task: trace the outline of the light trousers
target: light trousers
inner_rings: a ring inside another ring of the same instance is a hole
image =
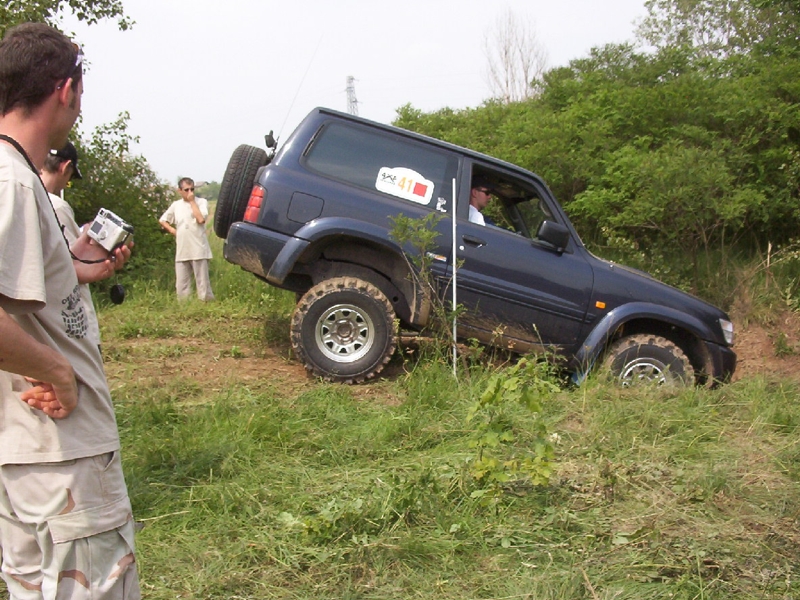
[[[210,301],[215,299],[211,288],[209,274],[209,259],[197,260],[179,261],[175,263],[176,275],[176,288],[178,299],[185,299],[189,297],[191,293],[192,276],[194,276],[198,298],[203,301]]]

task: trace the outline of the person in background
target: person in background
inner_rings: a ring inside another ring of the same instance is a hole
[[[140,599],[134,544],[134,523],[120,460],[120,441],[100,351],[88,335],[88,322],[78,285],[109,277],[130,258],[130,248],[120,247],[111,254],[83,234],[70,246],[66,242],[39,174],[52,148],[62,148],[81,109],[83,53],[60,32],[43,23],[26,23],[8,30],[0,45],[0,367],[0,411],[0,548],[2,552],[2,574],[10,599]]]
[[[176,289],[179,300],[188,298],[191,292],[191,281],[194,276],[198,299],[204,301],[214,300],[209,277],[209,263],[212,256],[205,225],[208,214],[208,205],[206,200],[195,196],[195,184],[191,178],[185,177],[178,182],[178,189],[181,199],[174,202],[159,219],[161,227],[176,237]]]
[[[73,208],[63,199],[63,191],[72,180],[83,179],[78,167],[78,156],[76,148],[71,142],[67,142],[65,146],[58,150],[51,150],[44,163],[41,173],[42,180],[49,194],[51,202],[68,243],[72,244],[80,236],[81,231],[75,220]],[[100,334],[99,325],[88,283],[80,284],[80,291],[88,321],[88,336],[100,347]]]

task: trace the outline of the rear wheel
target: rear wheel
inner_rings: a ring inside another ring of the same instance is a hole
[[[373,377],[381,371],[391,358],[396,346],[396,336],[393,307],[383,293],[374,285],[355,277],[337,277],[322,282],[311,288],[300,300],[292,317],[291,330],[291,339],[294,350],[309,372],[330,381],[348,383],[357,383]]]
[[[690,385],[694,383],[695,374],[693,367],[683,351],[672,342],[662,337],[654,335],[639,334],[625,337],[615,342],[607,352],[605,364],[617,381],[624,387],[646,383],[660,385]]]
[[[221,184],[216,207],[214,222],[214,231],[221,238],[225,239],[232,223],[242,220],[258,169],[267,164],[269,160],[267,153],[262,149],[247,145],[240,145],[233,153],[228,164]]]

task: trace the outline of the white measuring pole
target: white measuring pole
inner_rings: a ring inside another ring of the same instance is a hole
[[[456,314],[457,304],[457,242],[456,207],[457,203],[456,186],[456,180],[454,177],[452,180],[452,300],[453,322],[452,329],[453,351],[453,374],[457,381],[457,347],[456,342],[457,320]]]

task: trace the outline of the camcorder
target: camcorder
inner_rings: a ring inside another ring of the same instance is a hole
[[[126,244],[130,245],[133,240],[134,227],[112,212],[106,209],[101,208],[88,230],[88,236],[102,246],[107,252],[112,252],[116,249]]]

